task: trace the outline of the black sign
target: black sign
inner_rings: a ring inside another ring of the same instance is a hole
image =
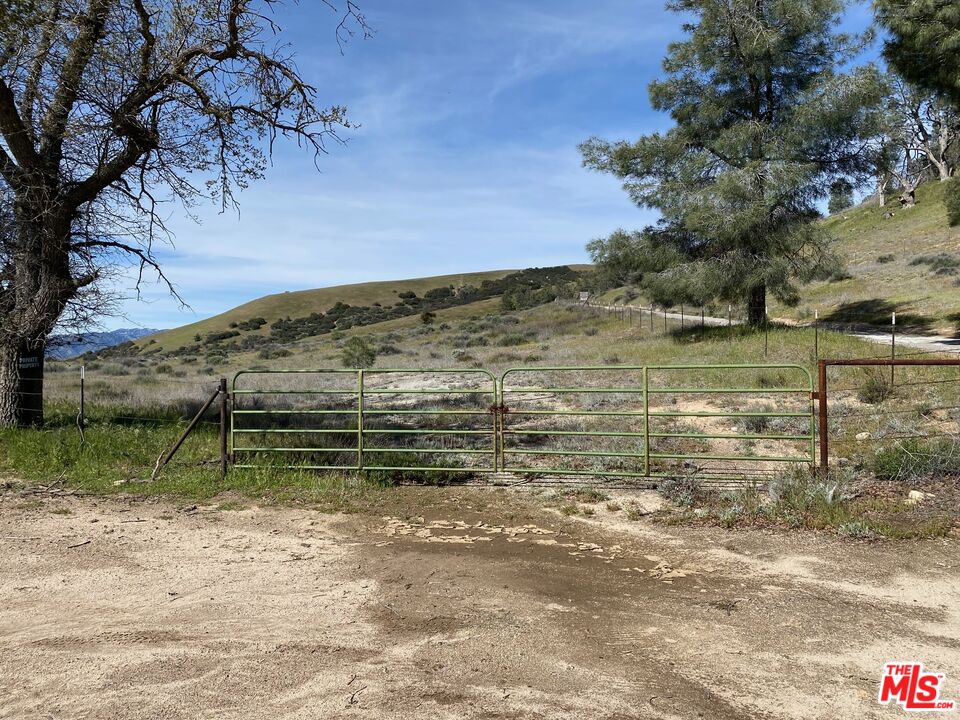
[[[19,370],[23,371],[27,370],[31,370],[35,371],[40,369],[42,366],[41,361],[41,357],[36,355],[30,356],[21,356],[19,359]]]

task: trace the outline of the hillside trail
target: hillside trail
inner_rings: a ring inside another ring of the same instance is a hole
[[[896,344],[916,349],[925,353],[960,353],[960,337],[934,334],[902,333],[898,331],[896,335]],[[819,322],[819,328],[837,332],[876,344],[890,346],[891,342],[891,333],[872,329],[861,329],[840,323]],[[697,313],[686,314],[654,311],[655,318],[661,319],[665,316],[670,320],[688,322],[690,327],[694,327],[701,322],[701,316]],[[743,320],[703,316],[703,324],[712,327],[744,324]],[[633,308],[637,312],[650,314],[650,310],[639,306],[599,305],[589,305],[585,307],[602,309],[608,311],[617,311],[627,308]],[[771,318],[771,322],[799,327],[812,327],[812,325],[787,318]]]
[[[881,720],[899,713],[876,704],[878,682],[884,661],[915,658],[948,677],[945,698],[960,698],[960,571],[957,537],[925,542],[863,543],[820,534],[667,527],[647,520],[631,521],[599,504],[595,518],[569,518],[543,506],[528,490],[400,487],[367,513],[329,516],[306,507],[249,507],[231,510],[140,499],[74,497],[29,499],[8,491],[0,500],[0,715],[25,720],[55,717],[118,720],[361,718],[410,720],[647,719]],[[634,494],[628,499],[643,508],[657,506],[650,495]]]

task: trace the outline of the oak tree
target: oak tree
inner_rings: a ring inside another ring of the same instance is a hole
[[[261,177],[275,139],[292,138],[316,155],[324,150],[324,143],[349,124],[344,106],[320,104],[317,90],[302,77],[273,17],[280,0],[19,0],[5,4],[0,20],[0,416],[0,426],[42,421],[42,365],[46,337],[70,313],[86,314],[102,294],[109,275],[131,262],[140,272],[153,271],[165,279],[153,247],[165,238],[163,202],[178,198],[188,207],[204,196],[226,206],[234,202],[233,191]],[[337,41],[368,27],[355,5],[349,1],[333,15]]]

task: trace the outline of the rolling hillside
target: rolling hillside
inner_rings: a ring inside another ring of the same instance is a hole
[[[816,309],[824,321],[858,325],[888,326],[892,310],[898,313],[898,327],[915,332],[954,334],[960,330],[960,228],[949,228],[942,199],[943,187],[932,181],[919,187],[917,207],[902,211],[894,200],[882,209],[872,201],[823,220],[837,238],[837,248],[846,263],[845,271],[826,281],[813,283],[802,290],[802,302],[796,307],[784,307],[771,299],[770,312],[773,317],[804,321],[812,319]],[[275,320],[326,312],[338,302],[353,306],[396,305],[401,294],[412,292],[422,297],[428,290],[450,286],[457,288],[502,279],[517,270],[502,270],[355,284],[283,293],[262,297],[210,318],[139,339],[136,346],[154,351],[170,351],[196,342],[196,337],[225,332],[233,325],[261,317],[267,322],[253,334],[266,334]],[[622,290],[611,290],[601,298],[604,302],[622,301]],[[484,300],[475,309],[459,311],[454,314],[489,311],[492,305]],[[402,327],[411,323],[409,319],[390,320],[387,327]],[[588,266],[570,266],[582,270]]]
[[[824,222],[838,239],[838,250],[846,262],[846,277],[841,276],[829,281],[813,283],[802,291],[803,300],[797,308],[789,308],[771,305],[771,315],[796,319],[811,319],[816,308],[824,320],[848,323],[889,325],[891,311],[897,311],[899,324],[917,331],[955,333],[960,325],[960,227],[949,227],[943,202],[943,186],[935,181],[920,186],[917,193],[918,203],[913,209],[901,210],[895,201],[882,208],[871,202],[832,216]],[[887,212],[892,212],[894,217],[884,218]]]
[[[918,204],[913,208],[902,211],[894,198],[884,209],[871,201],[827,218],[823,222],[836,238],[836,248],[845,263],[844,271],[829,280],[812,283],[801,289],[801,303],[794,307],[786,307],[769,298],[769,310],[771,317],[810,322],[816,310],[824,321],[853,326],[890,326],[891,312],[896,311],[898,327],[917,333],[955,334],[960,332],[960,227],[949,227],[943,200],[943,186],[935,181],[920,186],[917,192]],[[603,304],[618,304],[624,301],[625,288],[615,288],[596,298]],[[648,304],[647,298],[637,297],[631,304]],[[712,309],[725,317],[726,307]]]
[[[270,323],[284,317],[301,317],[316,313],[324,313],[338,302],[353,305],[372,305],[377,302],[386,305],[396,303],[400,293],[411,291],[421,296],[430,289],[448,286],[480,285],[484,280],[496,280],[518,271],[512,269],[427,277],[404,280],[373,282],[281,293],[262,297],[207,319],[142,338],[137,342],[137,346],[170,350],[193,342],[195,336],[227,331],[232,323],[240,323],[260,316],[268,322],[260,332],[266,333]]]

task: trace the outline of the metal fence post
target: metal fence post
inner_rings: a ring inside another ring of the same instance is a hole
[[[502,378],[493,378],[493,404],[490,410],[493,417],[493,469],[494,473],[498,472],[502,449],[500,443],[500,425],[499,420],[500,410],[503,406],[502,395]]]
[[[892,312],[891,329],[891,360],[895,362],[896,357],[895,353],[896,347],[896,311]],[[893,388],[895,380],[895,364],[891,363],[891,389]]]
[[[79,421],[81,428],[85,427],[85,366],[80,366],[80,398]]]
[[[819,311],[815,309],[814,330],[814,350],[815,360],[819,361]]]
[[[767,308],[765,305],[764,310],[764,337],[765,341],[764,346],[764,354],[766,358],[768,354],[769,338],[769,321],[767,312]]]
[[[825,475],[828,471],[828,412],[827,395],[828,391],[827,386],[827,364],[825,360],[818,360],[818,387],[817,394],[819,414],[820,471]]]
[[[225,480],[227,474],[228,464],[227,432],[228,414],[228,404],[229,398],[227,388],[227,382],[226,378],[221,378],[219,382],[219,397],[220,401],[219,412],[220,468],[221,480]]]
[[[644,426],[644,476],[649,477],[650,473],[650,444],[649,421],[649,371],[647,366],[643,366],[643,381],[644,389],[643,393],[644,409],[643,416]]]
[[[363,437],[364,415],[364,369],[358,369],[358,404],[357,427],[357,470],[362,472],[364,463],[363,460],[363,449],[364,441]]]

